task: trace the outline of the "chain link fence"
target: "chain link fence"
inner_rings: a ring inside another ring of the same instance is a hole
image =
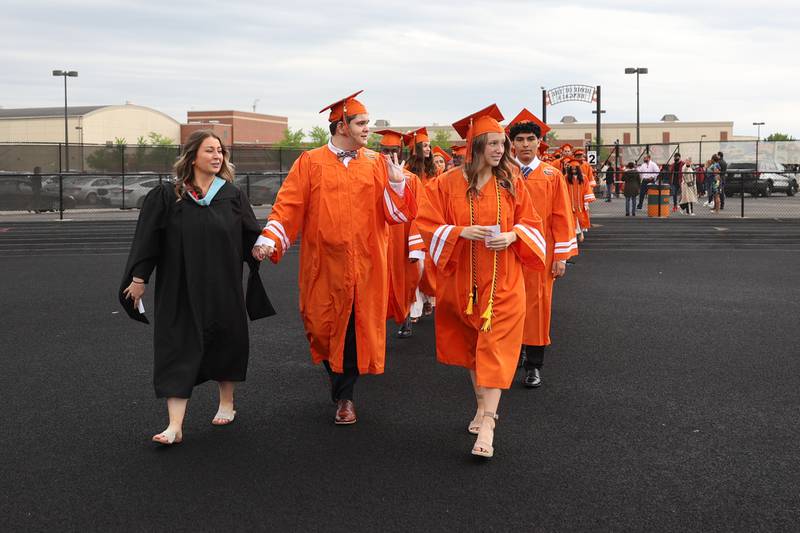
[[[648,154],[659,168],[655,183],[668,197],[672,212],[682,212],[679,208],[685,205],[681,193],[681,183],[684,176],[694,184],[699,197],[693,208],[694,215],[763,218],[800,218],[800,197],[797,193],[800,180],[800,141],[704,141],[656,144],[591,146],[597,153],[598,186],[595,191],[597,198],[606,202],[592,204],[592,212],[618,216],[624,215],[622,174],[626,165],[631,162],[638,167],[641,163]],[[720,174],[718,205],[715,209],[712,191],[713,176],[707,170],[713,162],[711,157],[721,153],[724,170]],[[676,171],[675,160],[681,161]],[[612,207],[613,199],[621,200]]]

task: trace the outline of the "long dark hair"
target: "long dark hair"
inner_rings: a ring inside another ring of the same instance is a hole
[[[218,135],[211,130],[204,129],[193,132],[184,144],[182,148],[181,156],[175,164],[173,170],[176,178],[175,183],[175,193],[178,201],[186,191],[188,186],[192,186],[194,178],[194,168],[193,164],[197,157],[197,153],[201,144],[209,137],[213,137],[219,141],[223,152],[223,161],[218,175],[227,181],[232,183],[234,180],[234,168],[230,160],[230,153]]]
[[[419,142],[414,145],[414,151],[409,153],[409,158],[406,167],[409,171],[415,174],[420,178],[426,177],[429,178],[436,176],[437,172],[436,168],[433,162],[433,152],[427,157],[424,156],[423,143]]]
[[[472,145],[472,158],[470,163],[465,163],[463,169],[468,181],[468,195],[477,196],[478,192],[477,186],[478,176],[478,170],[482,163],[484,158],[484,152],[487,142],[488,134],[483,134],[474,138]],[[514,165],[511,159],[511,144],[507,136],[504,139],[504,152],[498,166],[493,169],[492,172],[496,179],[499,186],[507,190],[513,196],[515,196],[514,178],[513,171]]]
[[[571,185],[573,182],[573,177],[576,178],[579,184],[582,184],[584,181],[580,167],[576,165],[569,165],[568,163],[566,170],[566,178]]]

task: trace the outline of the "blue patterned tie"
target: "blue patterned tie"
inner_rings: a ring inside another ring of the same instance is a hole
[[[346,158],[350,158],[355,159],[357,158],[358,153],[355,149],[354,151],[342,151],[338,152],[337,157],[338,157],[340,161],[342,161]]]
[[[523,176],[527,178],[530,173],[532,172],[532,168],[526,165],[522,165],[521,169]]]

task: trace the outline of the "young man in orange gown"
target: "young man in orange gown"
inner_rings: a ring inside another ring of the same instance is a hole
[[[330,112],[328,121],[332,137],[327,145],[304,152],[293,165],[278,194],[267,223],[252,253],[259,261],[267,257],[278,263],[302,229],[299,276],[300,309],[314,364],[323,363],[330,376],[332,397],[337,405],[335,424],[354,424],[357,420],[353,399],[354,386],[360,374],[379,374],[384,371],[388,278],[387,253],[388,225],[402,225],[416,217],[416,199],[407,186],[402,165],[366,148],[369,132],[369,117],[366,107],[355,98],[360,91],[321,110]]]
[[[566,183],[560,171],[547,163],[541,161],[538,156],[543,144],[542,139],[551,129],[527,109],[523,109],[506,127],[522,176],[522,180],[530,195],[534,206],[542,221],[547,250],[544,271],[525,268],[526,314],[521,355],[525,373],[523,383],[528,389],[541,386],[541,369],[543,365],[545,347],[551,343],[550,332],[552,305],[552,293],[555,280],[563,276],[566,271],[566,260],[577,253],[577,242]]]
[[[425,247],[423,241],[416,228],[414,221],[409,221],[402,224],[389,226],[388,258],[389,282],[387,318],[393,319],[400,327],[396,337],[405,338],[412,336],[412,325],[410,313],[411,307],[414,302],[421,275],[421,268],[425,255]],[[393,158],[399,158],[402,148],[402,133],[392,130],[386,129],[374,132],[382,136],[380,143],[381,154]],[[407,185],[416,198],[419,199],[422,187],[416,175],[404,169]]]
[[[492,105],[452,125],[467,142],[465,166],[451,169],[432,181],[425,191],[425,201],[421,202],[417,224],[437,269],[436,351],[438,362],[469,368],[477,403],[477,412],[467,430],[478,435],[471,454],[484,457],[492,457],[495,421],[502,389],[510,388],[515,373],[524,329],[525,303],[523,264],[542,270],[546,256],[546,246],[541,224],[525,187],[517,178],[510,152],[510,144],[499,121],[503,119],[497,106]]]

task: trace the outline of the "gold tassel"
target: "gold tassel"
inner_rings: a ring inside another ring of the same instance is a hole
[[[491,328],[491,324],[493,313],[493,303],[490,301],[486,309],[480,318],[484,319],[484,323],[481,329],[484,332],[488,332]]]
[[[468,297],[468,301],[465,313],[467,315],[472,315],[473,313],[474,292],[471,290]]]

